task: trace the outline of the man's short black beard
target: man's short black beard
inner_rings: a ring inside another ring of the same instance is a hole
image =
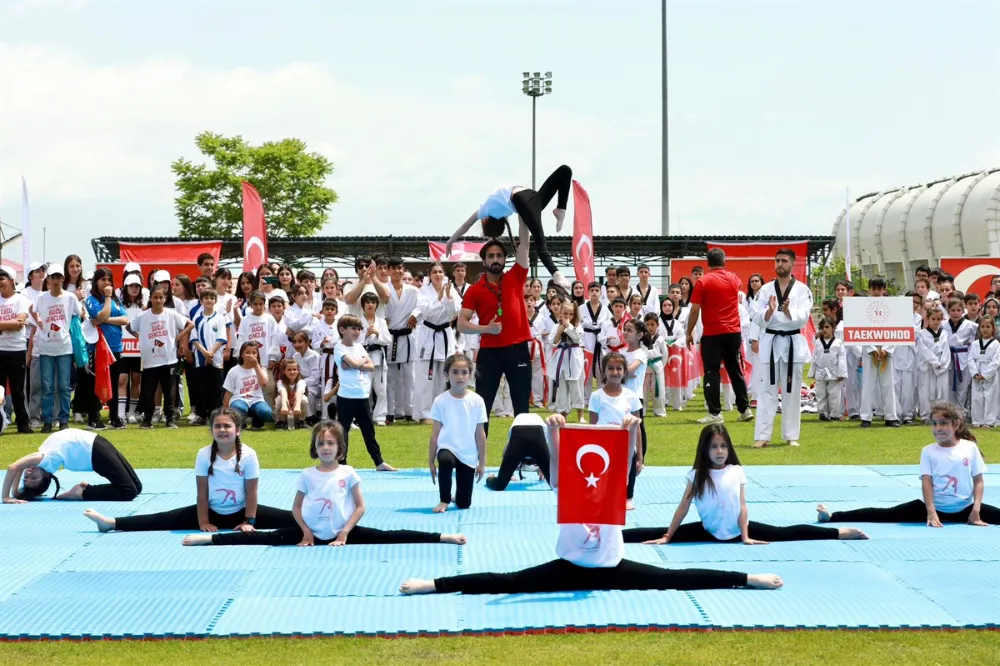
[[[490,273],[497,274],[501,274],[504,268],[504,264],[499,262],[488,264],[487,269]]]

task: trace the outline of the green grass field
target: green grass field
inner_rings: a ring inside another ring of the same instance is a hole
[[[345,663],[508,663],[513,661],[558,664],[594,663],[761,664],[984,664],[997,663],[1000,652],[1000,631],[883,631],[715,632],[684,632],[399,639],[346,638],[288,639],[212,639],[195,641],[12,643],[0,644],[0,663],[49,666],[61,662],[106,666],[144,662],[238,664],[316,663],[323,660]],[[752,450],[753,424],[729,424],[743,465],[806,464],[917,464],[921,447],[933,441],[926,426],[860,429],[856,422],[819,423],[814,415],[804,415],[800,449],[778,446],[762,450]],[[138,468],[191,467],[197,449],[211,441],[207,427],[144,431],[134,428],[104,433]],[[700,427],[694,421],[705,413],[696,401],[684,412],[647,420],[649,465],[691,465]],[[258,451],[263,465],[273,468],[301,468],[308,465],[308,431],[244,433],[244,440]],[[405,424],[377,430],[385,458],[396,467],[425,467],[429,426]],[[43,435],[0,437],[0,460],[9,461],[38,448]],[[488,447],[489,465],[498,465],[509,419],[494,419]],[[1000,430],[975,430],[987,462],[1000,460]],[[372,466],[356,430],[352,440],[350,463],[360,468]],[[428,504],[435,503],[435,493],[428,487]]]

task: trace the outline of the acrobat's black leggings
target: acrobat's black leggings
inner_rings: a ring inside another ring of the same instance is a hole
[[[839,538],[839,530],[835,528],[820,527],[813,525],[800,525],[785,527],[778,527],[750,521],[748,525],[748,535],[751,539],[772,542],[780,542],[814,540],[835,540]],[[670,539],[670,543],[694,543],[721,542],[705,529],[702,521],[680,525],[675,533]],[[625,543],[638,543],[661,538],[668,531],[668,527],[626,529],[622,531]],[[725,542],[740,542],[740,536]]]
[[[553,274],[558,270],[555,265],[548,250],[541,220],[542,212],[554,196],[558,194],[557,208],[566,210],[572,178],[572,172],[569,166],[562,165],[551,174],[537,191],[529,189],[521,190],[512,196],[511,201],[516,211],[528,228],[535,242],[536,253],[549,272]]]
[[[496,491],[502,491],[506,489],[514,473],[523,461],[529,459],[537,465],[545,480],[549,480],[550,456],[545,437],[544,426],[521,425],[511,428],[510,439],[503,453],[501,462],[497,475],[486,480],[487,487]]]
[[[849,511],[833,512],[829,522],[909,523],[924,523],[927,518],[927,511],[925,503],[921,500],[915,500],[889,508],[865,508]],[[957,513],[936,512],[942,523],[958,523],[965,524],[968,520],[973,505],[972,504]],[[1000,508],[985,504],[981,504],[980,516],[983,521],[992,525],[1000,524]]]
[[[216,533],[212,535],[212,545],[259,545],[282,546],[296,545],[302,541],[303,534],[299,526],[266,531]],[[440,543],[441,534],[408,530],[395,530],[387,531],[357,526],[348,533],[346,545],[421,543]],[[316,545],[327,545],[334,540],[314,539]]]
[[[116,518],[114,529],[118,531],[175,531],[200,529],[196,504],[174,510],[152,514]],[[273,529],[298,527],[291,511],[272,508],[264,505],[258,505],[256,515],[256,527],[260,529]],[[209,509],[209,522],[221,529],[233,529],[245,521],[245,508],[230,514],[219,514]]]
[[[104,437],[97,435],[94,441],[92,452],[92,465],[93,471],[106,479],[110,483],[104,484],[90,484],[85,487],[82,494],[82,499],[89,501],[131,501],[142,492],[142,484],[135,471],[125,457]]]
[[[747,573],[701,569],[683,569],[673,570],[623,559],[616,567],[598,568],[584,568],[560,558],[538,566],[511,573],[479,573],[434,579],[435,591],[440,594],[459,592],[463,594],[505,594],[605,590],[687,590],[739,588],[747,586],[748,577]]]

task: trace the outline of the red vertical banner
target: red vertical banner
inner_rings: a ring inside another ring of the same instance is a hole
[[[261,198],[256,189],[249,183],[245,181],[242,183],[243,197],[243,233],[244,257],[243,272],[254,271],[268,259],[265,214]]]
[[[588,193],[584,190],[578,181],[573,180],[574,208],[573,257],[574,274],[576,279],[581,280],[585,286],[595,279],[594,269],[594,254],[591,205]]]
[[[619,426],[590,427],[566,426],[559,430],[557,520],[558,524],[589,524],[624,525],[629,463],[629,443],[628,432]]]

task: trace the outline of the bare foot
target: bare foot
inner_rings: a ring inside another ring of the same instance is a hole
[[[185,536],[182,541],[182,545],[187,546],[195,546],[212,545],[212,534],[194,534]]]
[[[839,528],[839,540],[867,540],[868,536],[864,532],[859,529],[850,527]]]
[[[394,472],[398,470],[386,462],[383,462],[376,467],[376,471],[385,472]]]
[[[631,511],[635,509],[635,506],[632,500],[627,500],[626,503],[626,511]]]
[[[829,522],[831,518],[831,513],[824,504],[819,504],[817,507],[817,521],[822,523]]]
[[[753,447],[758,449],[763,448],[769,446],[769,442],[765,440],[759,440],[754,442]]]
[[[446,543],[459,545],[463,545],[467,543],[467,537],[462,534],[442,534],[440,539],[441,543]]]
[[[114,530],[116,526],[115,519],[106,517],[91,509],[84,510],[84,515],[96,523],[100,532],[106,532]]]
[[[85,482],[80,482],[68,490],[56,496],[55,499],[60,500],[66,500],[75,501],[83,499],[83,490],[89,485]]]
[[[409,579],[400,586],[399,590],[402,594],[407,595],[426,594],[436,592],[435,584],[433,580],[414,579]]]
[[[782,587],[783,583],[779,576],[774,574],[748,574],[748,579],[747,586],[756,589],[778,589]]]
[[[435,513],[443,513],[448,509],[449,504],[444,502],[440,502],[431,510]]]

